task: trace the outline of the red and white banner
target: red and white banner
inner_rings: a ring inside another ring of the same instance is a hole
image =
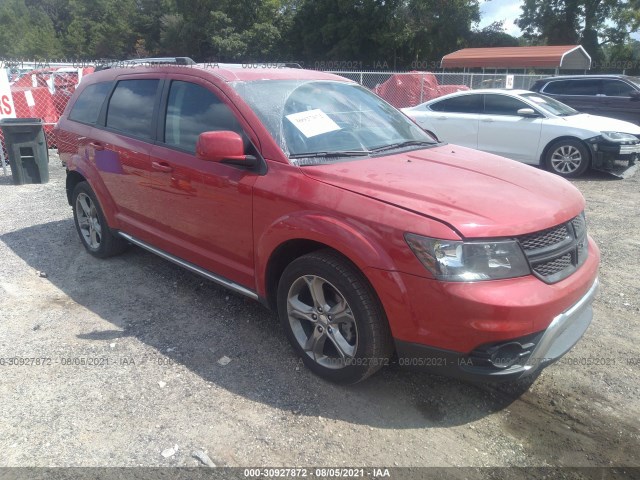
[[[5,118],[16,118],[16,114],[13,99],[9,82],[7,72],[4,68],[0,68],[0,119]]]

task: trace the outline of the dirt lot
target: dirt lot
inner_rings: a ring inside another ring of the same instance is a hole
[[[640,466],[640,278],[640,176],[622,181],[593,173],[574,183],[586,197],[590,232],[602,249],[601,290],[595,304],[595,318],[585,337],[566,358],[545,371],[524,395],[505,387],[476,386],[390,366],[363,384],[351,387],[339,387],[318,379],[297,362],[274,316],[257,303],[242,298],[135,247],[122,256],[103,261],[90,257],[81,247],[64,193],[65,171],[52,156],[50,184],[13,186],[9,177],[0,177],[0,359],[5,359],[0,368],[0,466],[200,466],[192,452],[202,449],[218,466]],[[42,359],[39,365],[15,365],[17,359]],[[218,362],[225,355],[231,361],[224,366]]]

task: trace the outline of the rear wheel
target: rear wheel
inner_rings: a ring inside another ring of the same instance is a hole
[[[571,178],[578,177],[588,169],[590,161],[590,155],[584,144],[578,140],[572,139],[564,139],[555,142],[548,148],[546,156],[546,163],[547,167],[550,171],[566,178]]]
[[[385,315],[374,292],[362,275],[353,265],[331,251],[323,250],[298,258],[286,268],[280,280],[278,290],[278,311],[280,320],[292,345],[307,367],[318,375],[331,381],[342,383],[356,383],[373,374],[389,361],[392,350],[391,336]]]
[[[118,254],[125,250],[127,246],[127,242],[123,239],[112,232],[107,223],[101,208],[93,191],[87,182],[84,181],[77,184],[73,190],[72,199],[73,213],[75,225],[80,238],[85,248],[90,254],[99,258],[104,258]]]

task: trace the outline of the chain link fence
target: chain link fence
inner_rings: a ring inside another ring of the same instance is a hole
[[[5,104],[4,96],[9,92],[2,92],[0,102],[0,116],[12,116],[19,118],[42,118],[49,148],[56,148],[56,140],[53,134],[53,128],[66,106],[82,77],[93,72],[96,66],[82,62],[80,67],[75,63],[38,64],[13,61],[1,61],[0,68],[5,68],[9,84],[12,111],[10,115]],[[502,88],[529,89],[536,80],[549,76],[549,74],[542,75],[509,73],[456,73],[440,71],[430,72],[415,71],[411,72],[332,70],[323,70],[355,81],[379,95],[397,108],[411,107],[440,96],[462,90],[486,88]],[[0,140],[2,147],[2,155],[6,165],[8,158],[1,131]]]
[[[528,90],[534,82],[550,75],[514,74],[508,74],[429,72],[365,72],[332,70],[326,72],[336,74],[357,82],[367,88],[373,91],[397,108],[411,107],[446,94],[472,89],[493,88],[508,88]]]
[[[4,89],[0,94],[0,110],[2,117],[27,118],[38,118],[42,120],[48,147],[56,148],[56,141],[53,134],[53,128],[66,107],[69,100],[83,76],[94,72],[94,66],[84,66],[79,68],[70,63],[46,64],[27,63],[15,61],[4,61],[1,66],[6,72],[8,83],[8,90]],[[6,174],[10,173],[10,164],[3,135],[0,130],[0,140],[2,147],[0,154],[0,163],[2,163],[2,172]]]

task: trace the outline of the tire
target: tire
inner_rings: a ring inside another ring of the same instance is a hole
[[[547,150],[545,158],[545,163],[548,170],[556,174],[566,178],[574,178],[580,176],[589,168],[590,162],[590,154],[585,145],[580,141],[576,139],[562,139],[552,143]]]
[[[79,236],[86,250],[92,255],[99,258],[106,258],[121,253],[126,249],[128,245],[126,241],[112,232],[107,223],[100,205],[93,191],[87,182],[84,181],[77,184],[74,189],[72,195],[72,203],[74,222]]]
[[[321,377],[336,383],[351,384],[364,380],[389,362],[393,347],[388,322],[375,292],[355,266],[330,250],[320,250],[303,256],[290,263],[282,274],[278,287],[278,314],[282,325],[294,349],[309,369]]]

